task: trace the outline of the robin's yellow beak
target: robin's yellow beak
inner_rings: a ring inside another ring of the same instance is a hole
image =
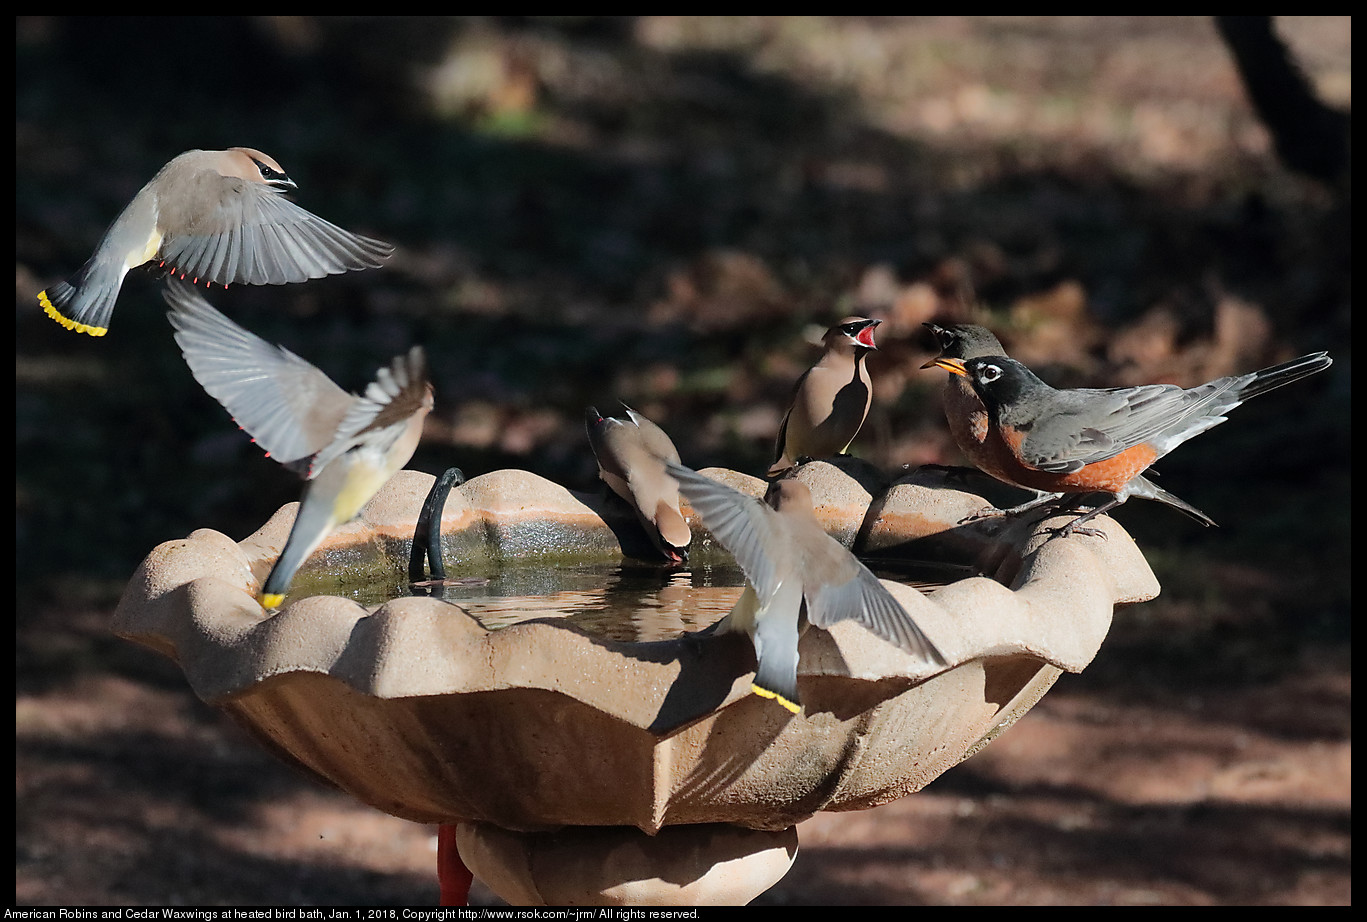
[[[969,374],[962,360],[953,358],[940,357],[921,367],[940,367],[950,372],[968,378]]]

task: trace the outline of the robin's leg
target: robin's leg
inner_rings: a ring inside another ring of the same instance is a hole
[[[1072,534],[1077,534],[1098,537],[1106,539],[1105,533],[1098,529],[1087,527],[1083,524],[1099,515],[1103,514],[1123,503],[1124,499],[1113,496],[1109,501],[1083,514],[1060,528],[1051,530],[1057,537],[1065,537]]]

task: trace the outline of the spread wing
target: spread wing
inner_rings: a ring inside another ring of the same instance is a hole
[[[908,613],[871,571],[833,538],[823,533],[822,537],[834,547],[821,547],[817,560],[810,550],[806,556],[808,621],[813,625],[824,628],[840,620],[855,620],[877,636],[907,652],[935,664],[944,665],[945,660]],[[839,573],[826,574],[822,572],[825,561],[834,561]]]
[[[164,297],[173,310],[167,315],[176,331],[175,337],[196,380],[271,457],[295,470],[302,470],[310,457],[330,444],[358,400],[335,384],[322,371],[283,347],[272,345],[226,318],[186,283],[170,281]]]
[[[160,250],[168,265],[180,273],[218,283],[275,284],[294,283],[352,270],[379,267],[393,252],[392,245],[346,231],[291,202],[271,186],[220,174],[213,170],[201,170],[189,180],[188,194],[177,202],[165,204],[160,225],[186,229],[165,238]]]
[[[388,367],[379,368],[375,381],[371,382],[362,396],[349,396],[350,405],[345,416],[335,430],[334,438],[311,460],[311,470],[318,471],[368,433],[381,432],[407,420],[420,410],[427,398],[428,388],[424,352],[421,346],[413,346],[407,354],[395,357]],[[394,429],[391,438],[397,438],[402,430]]]
[[[784,532],[777,513],[761,501],[701,475],[677,463],[668,462],[665,467],[712,535],[733,555],[763,604],[778,590],[784,569],[784,556],[792,553],[790,540]]]

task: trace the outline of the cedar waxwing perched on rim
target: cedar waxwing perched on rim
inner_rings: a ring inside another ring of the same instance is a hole
[[[995,335],[984,327],[968,324],[941,325],[933,323],[924,323],[936,337],[941,348],[940,355],[923,364],[922,368],[941,367],[951,371],[943,393],[943,405],[951,434],[963,454],[981,471],[1004,483],[1028,490],[1013,473],[1017,466],[1010,448],[1003,442],[1000,430],[992,426],[988,409],[976,392],[969,378],[948,367],[947,362],[1006,355],[1005,350]],[[1136,474],[1130,482],[1134,493],[1175,508],[1207,526],[1216,524],[1208,515],[1151,481],[1142,474]],[[1002,512],[1015,515],[1064,498],[1067,494],[1042,492],[1039,497]],[[990,507],[968,518],[972,519],[1000,514]]]
[[[177,341],[196,380],[270,456],[308,480],[290,535],[259,596],[263,607],[279,608],[294,573],[333,529],[351,520],[371,497],[413,456],[435,397],[426,376],[424,352],[418,345],[380,370],[363,395],[348,394],[314,366],[283,347],[270,344],[224,317],[187,284],[171,281],[165,295]]]
[[[191,150],[172,159],[138,193],[106,231],[90,260],[67,282],[58,282],[37,296],[46,313],[64,327],[95,336],[104,336],[124,277],[129,270],[155,259],[178,277],[211,283],[279,284],[299,282],[352,270],[379,267],[393,252],[392,245],[343,230],[282,197],[281,192],[298,188],[272,157],[254,149],[237,147],[219,151]]]
[[[872,385],[864,360],[868,351],[877,349],[872,333],[881,320],[850,316],[830,328],[823,338],[825,350],[821,359],[800,377],[795,387],[792,404],[781,422],[775,449],[775,461],[766,475],[771,481],[793,467],[802,459],[816,459],[844,453],[861,428],[872,402]]]
[[[840,620],[854,619],[880,638],[925,661],[944,666],[944,658],[878,578],[849,551],[823,530],[816,518],[809,489],[795,478],[780,479],[768,488],[773,507],[671,461],[666,468],[712,535],[732,553],[748,579],[745,591],[718,629],[718,633],[745,632],[751,636],[758,664],[751,691],[775,699],[794,714],[802,708],[797,688],[798,640],[807,623],[824,628]]]
[[[665,472],[665,461],[679,463],[680,457],[674,444],[658,426],[623,403],[628,419],[624,420],[601,416],[593,406],[586,409],[586,427],[590,443],[598,463],[600,477],[615,494],[631,505],[651,541],[662,554],[675,564],[686,563],[692,533],[680,510],[678,485]]]

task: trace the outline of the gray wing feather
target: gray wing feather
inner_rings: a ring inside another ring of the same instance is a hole
[[[777,513],[762,502],[701,475],[681,465],[669,463],[667,469],[711,533],[735,556],[763,605],[779,587],[779,563],[773,556],[792,546],[791,538],[783,532]],[[855,568],[854,576],[840,584],[824,584],[806,595],[809,622],[823,628],[839,620],[854,619],[879,636],[906,651],[942,665],[945,661],[905,610],[872,573],[832,537],[824,536]],[[793,576],[800,578],[817,567],[805,566]]]
[[[180,273],[220,283],[277,284],[297,282],[358,269],[379,267],[393,252],[393,245],[346,231],[300,207],[266,185],[227,179],[238,187],[219,196],[217,204],[195,222],[195,232],[174,235],[163,242],[162,251],[167,263]]]
[[[666,461],[680,463],[680,458],[677,449],[670,438],[657,424],[638,413],[624,403],[621,403],[629,418],[636,426],[640,433],[643,444],[648,451]]]
[[[824,628],[840,620],[855,620],[880,638],[915,656],[943,665],[946,661],[916,624],[910,615],[872,572],[850,555],[857,567],[854,577],[839,585],[826,584],[818,586],[808,597],[807,615],[811,624]]]
[[[171,282],[164,295],[172,310],[168,315],[176,331],[175,337],[196,379],[273,458],[285,464],[306,459],[328,446],[341,423],[348,417],[354,399],[317,368],[286,349],[268,343],[224,317],[187,284]]]
[[[1022,455],[1027,464],[1040,470],[1069,473],[1081,469],[1084,465],[1104,461],[1142,443],[1156,443],[1163,453],[1180,442],[1223,421],[1222,417],[1210,415],[1213,408],[1225,406],[1218,400],[1238,379],[1228,378],[1187,390],[1174,385],[1153,385],[1106,389],[1081,389],[1058,393],[1061,405],[1039,422],[1022,443]]]
[[[778,514],[761,501],[703,476],[682,465],[670,462],[665,467],[678,483],[680,491],[688,500],[710,532],[735,557],[763,605],[777,591],[780,579],[778,563],[774,558],[775,551],[790,544],[776,521]]]

